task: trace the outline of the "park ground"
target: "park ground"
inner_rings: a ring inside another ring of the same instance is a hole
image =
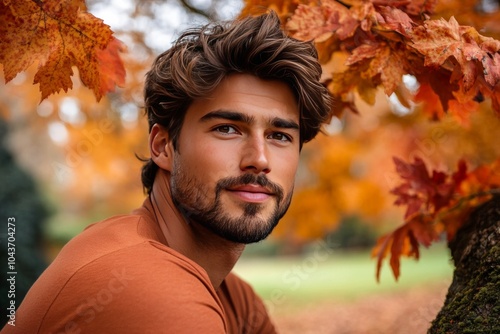
[[[414,334],[425,333],[431,322],[443,304],[447,289],[451,281],[453,268],[450,263],[449,254],[444,244],[438,244],[422,252],[420,260],[406,259],[402,260],[401,276],[396,283],[389,268],[385,263],[379,283],[375,280],[375,260],[371,259],[368,252],[344,252],[325,249],[319,243],[311,252],[301,257],[275,258],[245,258],[236,266],[236,271],[253,286],[256,291],[262,296],[279,332],[285,334],[291,333],[314,334],[328,333],[337,334]]]

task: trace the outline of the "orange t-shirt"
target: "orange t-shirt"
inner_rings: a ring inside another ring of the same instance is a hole
[[[249,285],[233,274],[228,275],[217,291],[213,287],[205,270],[196,263],[162,243],[161,232],[157,222],[152,218],[150,202],[147,198],[145,205],[132,214],[114,217],[91,226],[68,243],[53,262],[34,284],[26,296],[16,313],[15,326],[5,325],[1,333],[43,333],[66,334],[81,333],[169,333],[181,334],[206,333],[276,333],[261,300]]]

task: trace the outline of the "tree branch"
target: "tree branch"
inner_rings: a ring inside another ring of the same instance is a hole
[[[189,11],[193,13],[201,15],[210,20],[213,20],[213,15],[196,7],[192,5],[186,0],[179,0],[183,7],[187,9]]]

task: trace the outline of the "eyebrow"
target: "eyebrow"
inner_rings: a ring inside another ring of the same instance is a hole
[[[299,130],[299,124],[296,122],[292,120],[288,120],[276,117],[272,119],[270,123],[275,127],[279,128],[283,128],[290,129]]]
[[[223,119],[251,124],[254,122],[254,117],[249,116],[242,113],[228,110],[216,110],[205,114],[202,118],[201,116],[200,121],[205,122],[214,119]]]
[[[248,124],[254,123],[255,119],[253,116],[249,116],[243,113],[229,110],[216,110],[206,114],[200,118],[200,121],[205,122],[214,119],[224,119],[232,121],[241,122]],[[279,128],[299,130],[300,128],[298,123],[292,120],[275,117],[270,119],[269,123],[274,127]]]

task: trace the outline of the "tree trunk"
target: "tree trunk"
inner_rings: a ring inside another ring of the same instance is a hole
[[[453,279],[448,291],[444,305],[429,329],[428,334],[472,333],[476,334],[485,333],[500,333],[500,196],[497,196],[481,206],[472,213],[467,224],[458,231],[455,238],[449,244],[455,267]]]

